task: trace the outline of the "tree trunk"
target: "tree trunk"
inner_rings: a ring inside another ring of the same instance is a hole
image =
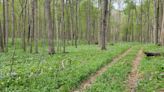
[[[54,46],[54,34],[53,36],[54,33],[52,27],[52,22],[51,18],[52,20],[51,15],[51,9],[50,4],[51,0],[45,0],[46,16],[46,17],[48,24],[47,22],[48,26],[48,47],[49,45],[48,50],[49,55],[50,54],[54,54],[55,53]]]
[[[140,26],[141,24],[140,37],[140,42],[143,42],[143,31],[142,33],[143,29],[143,17],[142,19],[143,7],[142,9],[143,5],[142,6],[143,2],[142,4],[143,1],[142,0],[140,1],[141,5],[141,12],[140,10],[141,14],[140,17],[141,15],[141,21]]]
[[[38,1],[37,0],[33,0],[33,26],[34,32],[34,36],[35,44],[34,42],[35,48],[35,53],[38,53],[38,35],[37,22],[37,3]]]
[[[155,28],[156,26],[155,31],[155,44],[156,44],[160,43],[158,42],[159,38],[158,33],[159,35],[159,1],[158,0],[154,0],[154,6],[155,10],[154,8],[155,12]]]
[[[79,24],[78,21],[78,6],[79,0],[76,0],[76,24],[75,37],[75,46],[77,49],[77,45],[78,35],[78,29],[79,31],[78,24]]]
[[[3,35],[1,23],[0,21],[0,52],[3,52],[4,51],[3,42]]]
[[[104,7],[103,12],[102,25],[102,29],[100,33],[101,39],[101,43],[102,41],[101,45],[101,49],[104,50],[106,49],[106,35],[105,34],[107,30],[106,31],[107,27],[107,22],[108,8],[108,0],[104,0],[103,3]]]
[[[5,4],[6,0],[3,0],[3,34],[4,32],[3,39],[4,37],[3,41],[5,46],[6,46],[6,39],[5,41],[6,37],[6,11]]]
[[[150,0],[147,0],[148,6],[148,15],[147,13],[148,17],[148,23],[147,27],[148,37],[147,41],[150,42],[151,40],[150,36],[151,38],[150,34],[151,36],[150,32],[151,34],[150,29]]]
[[[14,0],[12,0],[12,45],[16,44],[15,43],[15,17],[14,4]]]
[[[62,3],[61,7],[62,13],[62,22],[61,20],[62,24],[61,27],[62,25],[62,32],[63,36],[62,34],[63,44],[63,53],[65,53],[65,27],[64,14],[64,0],[61,0],[61,5]]]
[[[23,30],[22,28],[23,32],[22,37],[22,42],[23,50],[26,51],[26,15],[27,17],[26,12],[27,14],[26,10],[27,4],[27,0],[25,2],[25,8],[23,5],[24,8],[22,14],[23,12],[22,17],[23,22],[22,20],[23,24]]]
[[[8,7],[9,9],[8,4],[8,0],[6,0],[6,4],[5,2],[6,6],[5,4],[6,8],[6,17],[5,22],[6,20],[6,26],[5,37],[5,41],[6,53],[8,50],[8,36],[9,24],[9,16],[8,12],[9,14],[8,9],[9,11]]]
[[[162,46],[164,46],[164,8],[163,10],[163,14],[162,23],[161,28],[162,26],[161,31],[161,38],[160,36],[161,40],[160,42]],[[164,7],[164,4],[163,5]]]

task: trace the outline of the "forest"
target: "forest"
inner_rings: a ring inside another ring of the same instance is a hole
[[[164,0],[0,0],[0,92],[164,92]]]

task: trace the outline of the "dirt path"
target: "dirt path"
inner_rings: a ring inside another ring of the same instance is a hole
[[[129,73],[128,86],[129,92],[136,92],[137,83],[138,77],[138,67],[144,55],[143,56],[143,52],[144,51],[140,50],[137,55],[132,64],[132,69],[130,75]]]
[[[109,68],[115,63],[128,54],[131,50],[131,48],[129,49],[122,54],[116,57],[112,60],[113,61],[109,63],[100,69],[93,75],[90,76],[87,80],[83,81],[78,89],[76,89],[73,91],[71,92],[84,92],[84,90],[85,90],[91,86],[98,76],[102,75],[106,70],[107,72],[108,67]]]

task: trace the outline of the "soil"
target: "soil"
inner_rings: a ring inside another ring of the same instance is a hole
[[[137,83],[139,75],[138,72],[138,67],[144,55],[143,56],[143,52],[144,51],[140,50],[137,55],[132,64],[132,69],[129,75],[128,84],[128,86],[129,92],[136,92]]]

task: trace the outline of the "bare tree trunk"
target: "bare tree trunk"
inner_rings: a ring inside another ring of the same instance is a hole
[[[34,42],[35,46],[35,53],[38,53],[38,35],[37,22],[37,4],[38,0],[33,0],[33,24],[34,22],[33,26],[34,32],[34,36],[35,44]]]
[[[155,22],[156,20],[155,27],[156,27],[155,30],[155,44],[156,44],[160,43],[158,42],[159,36],[158,37],[159,31],[159,1],[158,0],[154,0],[154,6],[155,10],[154,8],[155,12]]]
[[[12,45],[16,44],[15,43],[15,17],[14,4],[14,0],[12,0]]]
[[[102,7],[104,7],[103,12],[102,27],[102,29],[100,33],[101,37],[101,43],[102,41],[101,48],[103,50],[107,49],[106,48],[106,35],[105,34],[107,30],[106,31],[107,27],[107,22],[108,8],[108,0],[104,0],[103,3],[104,6]]]
[[[162,23],[161,28],[162,26],[161,31],[161,35],[160,39],[161,37],[160,42],[163,47],[164,45],[164,8],[163,10],[163,17],[162,15],[163,19],[162,17]],[[163,8],[164,6],[164,1],[163,3]]]
[[[51,8],[50,4],[51,0],[45,0],[46,16],[48,24],[48,46],[49,44],[48,50],[49,54],[54,54],[55,53],[54,46],[54,33],[52,27],[52,22],[51,18],[52,20],[51,15]]]
[[[30,2],[32,6],[31,5],[32,9],[31,7],[32,11],[32,12],[30,16],[32,17],[31,21],[31,25],[30,36],[30,53],[34,52],[33,51],[34,38],[34,34],[35,28],[34,30],[35,27],[34,22],[35,22],[34,18],[35,20],[34,13],[35,15],[34,8],[33,1]]]
[[[63,44],[63,51],[65,54],[65,27],[64,14],[64,0],[61,0],[61,5],[62,3],[61,7],[62,13],[62,19],[61,17],[62,21],[61,19],[62,26],[61,24],[62,28],[62,32],[63,36],[62,34]]]
[[[30,19],[31,21],[30,17],[30,13],[29,0],[28,3],[28,9],[27,13],[28,17],[28,28],[27,41],[28,46],[30,43],[30,36],[31,29],[31,25],[30,21],[31,23]]]
[[[5,43],[6,51],[8,51],[8,35],[9,23],[9,16],[8,12],[9,14],[8,9],[9,11],[8,7],[9,9],[8,4],[8,0],[6,0],[6,4],[5,2],[6,6],[5,4],[6,8],[6,20],[5,18],[6,22],[6,26],[5,37]]]
[[[86,33],[87,39],[88,44],[91,44],[91,29],[90,25],[91,27],[90,23],[91,25],[90,21],[91,23],[90,14],[90,1],[88,0],[87,3],[86,11],[87,17],[86,24],[87,28],[86,32],[87,31]]]
[[[70,8],[69,7],[70,11],[70,17],[71,15],[70,22],[71,27],[70,25],[71,35],[71,43],[73,46],[74,42],[73,44],[74,36],[74,18],[73,20],[74,14],[73,1],[71,0],[69,0]]]
[[[0,52],[3,52],[4,51],[3,42],[3,35],[1,22],[0,20]]]
[[[79,0],[76,0],[76,24],[75,37],[75,46],[77,49],[77,46],[78,34],[79,27],[78,26],[79,22],[78,24],[78,6]]]
[[[3,39],[4,37],[3,41],[5,46],[6,46],[6,11],[5,4],[6,0],[3,0],[3,34],[4,32]]]
[[[26,15],[27,17],[26,12],[27,14],[26,10],[27,4],[27,0],[25,0],[25,6],[22,7],[25,8],[21,10],[23,11],[22,14],[23,12],[22,16],[23,20],[22,18],[23,22],[23,32],[22,37],[23,39],[22,40],[23,50],[26,51]]]
[[[128,26],[126,34],[126,41],[130,41],[129,34],[130,29],[129,31],[130,28],[129,25],[130,27],[130,23],[131,15],[131,10],[129,10],[128,17]]]
[[[141,22],[140,26],[141,24],[140,36],[140,42],[143,42],[143,31],[142,33],[143,29],[143,17],[142,19],[143,7],[142,9],[143,4],[142,6],[143,2],[142,4],[143,1],[142,0],[140,1],[141,5],[141,16],[140,14],[141,18]]]
[[[150,35],[151,35],[150,32],[151,34],[150,29],[150,0],[147,0],[148,6],[148,15],[147,13],[148,17],[148,24],[147,22],[148,26],[147,24],[148,37],[148,42],[152,41],[151,40]]]

